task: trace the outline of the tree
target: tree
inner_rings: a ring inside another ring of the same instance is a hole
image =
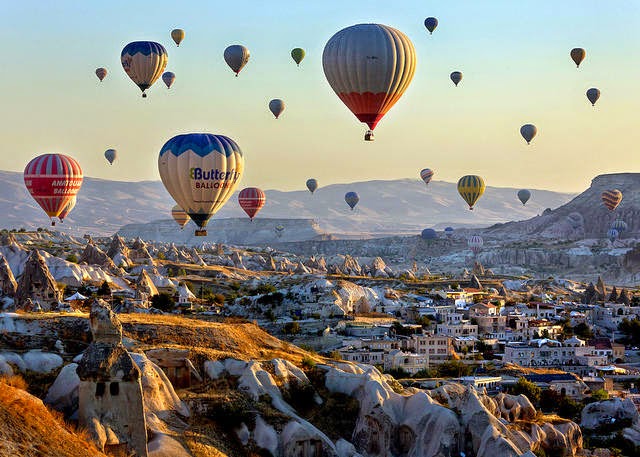
[[[630,320],[625,318],[619,325],[619,330],[624,333],[626,338],[631,344],[636,345],[640,345],[640,322],[637,318]]]
[[[611,292],[608,299],[609,302],[616,303],[619,297],[618,298],[618,294],[615,284],[612,288]]]
[[[171,295],[163,292],[159,294],[152,296],[151,301],[151,307],[167,312],[173,309],[175,302]]]
[[[438,365],[437,369],[439,377],[457,377],[466,376],[471,373],[471,368],[465,364],[461,361],[451,360]]]
[[[516,395],[523,394],[534,404],[539,402],[541,395],[542,389],[537,386],[533,382],[529,381],[522,377],[521,376],[513,387],[512,392]]]
[[[602,389],[598,389],[598,390],[593,391],[591,395],[591,400],[595,401],[594,402],[607,400],[610,398],[609,394],[606,390]]]
[[[574,334],[580,338],[587,340],[593,338],[594,335],[592,330],[591,329],[588,324],[584,323],[579,323],[573,328]]]
[[[76,263],[78,263],[78,257],[74,254],[72,253],[66,256],[66,260],[69,262]]]
[[[111,294],[111,290],[109,285],[107,281],[105,279],[101,285],[97,292],[98,297],[99,296],[110,296]]]
[[[300,324],[297,322],[289,322],[283,325],[283,332],[284,334],[293,335],[299,334],[301,330]]]
[[[618,298],[617,303],[624,304],[628,306],[629,306],[631,302],[630,300],[627,292],[626,289],[623,289]]]
[[[593,283],[591,282],[585,290],[583,296],[583,302],[587,304],[594,302],[597,300],[597,292]]]

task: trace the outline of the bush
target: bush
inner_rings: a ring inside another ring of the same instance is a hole
[[[301,364],[303,369],[305,369],[309,370],[315,368],[316,364],[316,362],[310,357],[305,355],[302,359]]]
[[[289,386],[283,393],[284,400],[292,406],[297,411],[306,416],[310,410],[316,405],[315,400],[315,391],[312,385],[308,383],[294,379],[289,382]]]
[[[532,403],[537,404],[539,401],[541,396],[542,390],[541,388],[537,386],[532,382],[525,379],[521,377],[513,387],[511,392],[515,395],[524,394]]]
[[[74,254],[73,253],[66,256],[66,260],[69,262],[76,263],[78,263],[78,257]]]
[[[460,361],[451,360],[453,361],[447,361],[437,366],[438,377],[457,377],[466,376],[471,373],[471,368],[467,365]]]
[[[337,350],[335,350],[331,352],[329,356],[332,360],[341,360],[343,359],[341,353]]]
[[[151,301],[151,305],[152,307],[166,312],[172,310],[175,304],[175,302],[172,296],[166,293],[161,293],[156,295],[152,296]]]
[[[283,333],[289,335],[295,335],[300,333],[301,329],[300,324],[297,322],[289,322],[283,325]]]
[[[101,285],[97,292],[98,297],[99,296],[110,296],[111,294],[111,290],[109,285],[107,281],[105,279]]]
[[[391,375],[392,376],[396,379],[402,379],[410,377],[409,373],[404,370],[404,369],[400,367],[401,368],[393,368],[387,371],[386,373]]]
[[[594,402],[602,401],[607,400],[610,398],[609,394],[606,390],[602,389],[599,389],[592,392],[591,396],[591,400]]]

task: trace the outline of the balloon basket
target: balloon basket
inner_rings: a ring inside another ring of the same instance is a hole
[[[375,140],[373,132],[370,130],[366,132],[364,138],[365,141],[373,141]]]
[[[203,229],[201,230],[196,230],[195,232],[195,236],[207,236],[207,231]]]

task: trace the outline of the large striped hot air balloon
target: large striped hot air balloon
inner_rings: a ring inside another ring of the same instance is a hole
[[[175,222],[179,225],[182,230],[187,223],[188,223],[190,219],[187,213],[178,205],[174,205],[171,212],[173,218]]]
[[[77,197],[75,196],[69,200],[69,202],[58,216],[58,219],[59,217],[61,224],[63,221],[75,206],[77,201]]]
[[[349,207],[350,207],[352,211],[358,203],[359,201],[359,197],[357,193],[352,191],[346,193],[344,198]]]
[[[477,235],[472,235],[472,236],[468,238],[468,246],[472,252],[476,255],[480,252],[481,252],[483,245],[483,239],[481,236]]]
[[[230,198],[240,181],[244,167],[243,155],[238,145],[231,139],[225,136],[205,133],[191,133],[176,136],[167,141],[160,151],[158,164],[161,180],[169,193],[179,206],[183,208],[200,229],[195,232],[196,236],[205,236],[207,222]]]
[[[142,92],[142,97],[147,97],[145,90],[152,86],[165,70],[168,60],[168,55],[166,50],[161,44],[150,41],[138,41],[127,44],[121,52],[121,61],[123,68],[132,81],[139,87]]]
[[[323,69],[328,82],[338,96],[360,121],[368,125],[369,129],[365,136],[365,140],[373,141],[373,131],[380,120],[399,99],[407,89],[414,75],[416,64],[416,53],[413,45],[405,34],[389,26],[377,24],[359,24],[344,29],[336,33],[326,44],[323,54]]]
[[[238,194],[238,201],[241,207],[250,218],[252,220],[265,204],[266,202],[266,195],[261,189],[253,187],[242,189],[242,191]]]
[[[82,184],[83,178],[82,170],[78,162],[71,157],[63,154],[44,154],[35,158],[28,163],[24,171],[24,180],[26,188],[35,200],[52,220],[52,225],[56,225],[52,218],[59,216],[72,199],[76,196]]]
[[[607,190],[602,193],[601,197],[604,204],[610,211],[614,211],[621,202],[623,198],[623,195],[621,191],[617,189],[610,189],[612,190]]]
[[[424,181],[427,186],[429,183],[432,179],[434,175],[434,171],[429,168],[424,168],[426,169],[421,170],[420,175],[421,179]]]
[[[311,178],[306,181],[306,186],[311,193],[313,194],[318,187],[318,182],[315,178]]]
[[[462,176],[458,182],[457,188],[459,193],[468,205],[470,210],[473,210],[473,208],[478,199],[482,196],[485,190],[485,184],[482,177],[475,175]]]

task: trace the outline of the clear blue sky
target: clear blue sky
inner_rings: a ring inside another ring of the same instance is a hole
[[[482,174],[489,185],[544,188],[577,192],[587,187],[592,177],[603,172],[640,171],[638,114],[640,66],[636,51],[640,42],[640,2],[634,1],[331,1],[104,1],[39,1],[4,2],[0,30],[4,63],[0,78],[3,91],[0,130],[3,147],[0,168],[21,171],[32,157],[43,152],[66,152],[80,161],[87,176],[126,180],[158,179],[157,154],[164,142],[174,135],[195,130],[225,134],[237,140],[246,155],[246,172],[241,186],[286,189],[301,189],[308,177],[317,177],[321,184],[373,179],[416,178],[421,167],[436,169],[435,179],[453,181],[468,173]],[[409,90],[377,127],[375,143],[362,142],[363,128],[327,85],[320,62],[325,42],[341,28],[361,22],[379,22],[404,30],[418,50],[418,68]],[[169,68],[178,78],[169,92],[159,80],[145,101],[121,68],[119,57],[125,43],[142,39],[162,42],[169,51]],[[252,59],[236,79],[221,57],[226,46],[236,43],[247,45]],[[518,134],[523,123],[536,123],[540,133],[529,148]],[[587,58],[578,71],[569,58],[569,49],[578,46],[587,49]],[[283,98],[287,107],[277,122],[266,107],[271,98]],[[583,95],[592,85],[601,88],[602,96],[594,110]],[[298,69],[288,54],[297,46],[307,49],[307,57]],[[177,49],[168,35],[175,26],[186,30],[184,43]],[[426,16],[436,16],[441,23],[431,37],[422,26]],[[110,168],[101,154],[111,146],[119,151],[119,161]],[[459,88],[455,88],[447,76],[455,69],[465,74]],[[100,84],[93,72],[100,65],[110,70],[106,80]]]

